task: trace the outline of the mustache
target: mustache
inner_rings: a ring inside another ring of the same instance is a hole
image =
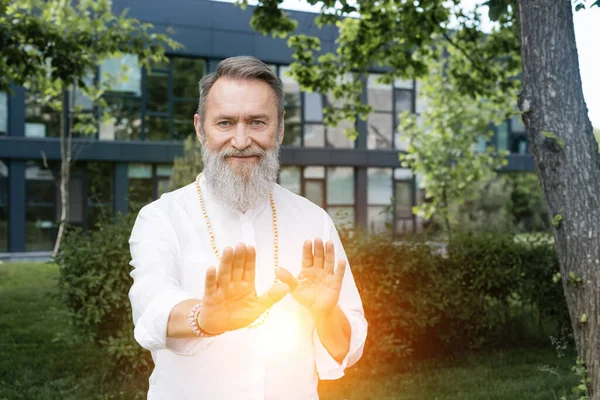
[[[257,156],[262,159],[266,155],[266,151],[260,148],[256,147],[249,147],[243,150],[233,149],[229,148],[222,151],[220,153],[221,158],[224,159],[230,157],[248,157]]]

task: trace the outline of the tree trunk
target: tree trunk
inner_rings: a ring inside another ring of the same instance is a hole
[[[58,254],[60,247],[66,224],[68,220],[69,210],[69,194],[70,170],[72,155],[72,118],[69,118],[69,125],[65,136],[65,113],[61,111],[60,136],[61,162],[60,181],[61,210],[61,214],[59,222],[59,227],[52,255],[54,259]],[[63,102],[63,107],[68,107],[68,105]]]
[[[594,138],[582,91],[573,23],[572,4],[566,0],[519,0],[519,6],[524,90],[519,100],[519,105],[524,117],[531,149],[548,208],[561,269],[562,279],[579,356],[584,362],[591,381],[588,386],[591,399],[600,400],[600,160],[597,143]],[[568,276],[572,272],[582,281],[576,282]]]

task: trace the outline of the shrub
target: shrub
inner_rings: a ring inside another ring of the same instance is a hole
[[[559,270],[553,246],[546,241],[535,240],[517,241],[511,236],[497,233],[456,235],[444,252],[418,241],[394,245],[390,239],[380,236],[370,236],[344,231],[341,235],[363,302],[370,329],[364,358],[378,365],[385,364],[401,365],[407,360],[450,353],[456,354],[469,349],[506,343],[512,339],[512,332],[525,330],[532,319],[539,322],[536,338],[544,336],[541,321],[555,321],[554,331],[558,332],[568,317],[566,305],[561,286],[552,282],[552,276]]]
[[[132,284],[128,241],[135,218],[133,213],[114,221],[106,220],[98,224],[96,231],[82,232],[80,228],[70,229],[65,237],[60,253],[56,260],[60,270],[59,286],[61,299],[70,311],[74,325],[83,338],[102,346],[115,365],[115,372],[147,372],[152,364],[150,354],[139,346],[134,339],[131,307],[128,297],[128,292]]]

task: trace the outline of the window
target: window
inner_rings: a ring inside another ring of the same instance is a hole
[[[146,80],[146,87],[147,99],[145,119],[145,140],[183,140],[190,135],[194,134],[193,117],[197,110],[199,94],[198,83],[205,74],[207,66],[205,60],[179,57],[173,57],[166,63],[155,64],[148,73]]]
[[[163,194],[169,192],[169,183],[170,177],[172,173],[172,165],[157,165],[156,168],[157,195],[156,198],[160,198]]]
[[[88,184],[87,195],[88,216],[87,223],[88,229],[93,228],[100,222],[112,218],[113,214],[113,195],[114,191],[113,172],[114,164],[105,162],[88,162],[87,167]]]
[[[287,75],[290,67],[284,66],[279,67],[279,75],[283,83],[285,111],[284,123],[285,123],[284,145],[301,146],[302,142],[301,135],[302,137],[302,120],[301,112],[302,108],[301,97],[301,92],[299,84],[292,78]]]
[[[367,213],[367,222],[369,231],[374,232],[382,232],[391,228],[392,222],[392,210],[391,208],[393,195],[392,178],[392,170],[387,168],[368,168],[367,172],[368,176],[367,199],[368,204]]]
[[[496,127],[496,134],[497,146],[498,150],[509,150],[509,130],[508,123],[509,122],[505,121]]]
[[[124,55],[124,56],[105,60],[100,67],[99,72],[100,84],[109,88],[105,95],[108,109],[102,110],[110,115],[110,120],[106,121],[102,118],[100,122],[99,140],[141,140],[141,68],[135,55]]]
[[[25,176],[26,176],[26,251],[48,251],[52,250],[57,231],[56,214],[57,200],[57,192],[54,177],[52,171],[45,168],[40,161],[35,161],[31,160],[26,162]]]
[[[0,136],[4,136],[8,134],[8,98],[6,92],[0,92]]]
[[[8,166],[6,162],[0,159],[0,252],[4,252],[8,251],[8,185],[9,171]]]
[[[302,171],[300,167],[294,166],[285,166],[281,167],[279,175],[279,182],[281,186],[287,189],[296,194],[301,195],[301,181]]]
[[[354,168],[350,167],[329,167],[327,170],[327,211],[337,227],[350,227],[354,225]]]
[[[150,164],[129,164],[128,169],[128,183],[129,189],[128,198],[130,211],[136,210],[153,201],[153,166]]]
[[[399,235],[412,232],[414,231],[413,221],[414,221],[412,212],[414,191],[413,175],[410,170],[398,168],[394,170],[394,234]]]
[[[60,137],[60,114],[45,104],[40,101],[41,96],[34,92],[27,91],[25,94],[25,136],[35,138],[56,137]]]

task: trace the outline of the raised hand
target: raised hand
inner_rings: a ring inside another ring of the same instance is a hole
[[[241,243],[236,246],[235,253],[231,247],[224,248],[218,271],[211,265],[206,272],[205,292],[198,320],[199,327],[208,333],[216,334],[245,327],[253,322],[270,307],[284,297],[289,291],[289,287],[284,283],[278,282],[265,294],[257,296],[255,285],[255,267],[256,253],[253,247]]]
[[[337,269],[335,271],[335,255],[333,243],[329,240],[324,246],[321,239],[315,239],[314,244],[314,253],[311,241],[305,241],[303,245],[302,268],[300,273],[296,279],[287,271],[281,268],[276,271],[278,278],[292,289],[291,294],[299,303],[307,308],[313,315],[326,316],[330,314],[337,305],[339,298],[347,262],[343,259],[338,261]]]

